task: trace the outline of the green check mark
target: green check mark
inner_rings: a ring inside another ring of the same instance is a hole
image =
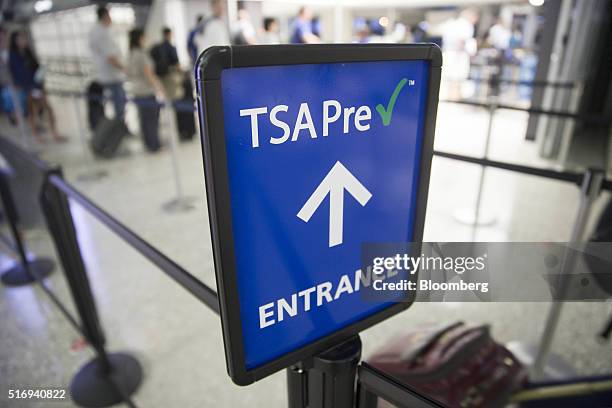
[[[386,108],[381,104],[377,104],[376,109],[381,117],[384,126],[388,126],[391,121],[392,115],[397,98],[400,92],[407,82],[407,78],[402,78],[395,88]]]

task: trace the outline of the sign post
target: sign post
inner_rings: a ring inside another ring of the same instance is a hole
[[[395,298],[377,302],[367,301],[358,293],[371,283],[371,268],[362,268],[362,245],[372,242],[421,242],[423,233],[441,67],[441,52],[435,45],[343,45],[211,47],[200,56],[196,69],[198,104],[204,158],[207,195],[228,372],[235,383],[245,385],[300,362],[318,361],[320,372],[325,372],[324,352],[355,338],[359,332],[410,307],[410,297],[402,291]],[[298,373],[288,373],[290,383],[299,388]]]

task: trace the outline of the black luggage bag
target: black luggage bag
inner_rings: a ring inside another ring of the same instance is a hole
[[[102,85],[94,81],[89,86],[87,89],[87,106],[88,122],[89,126],[92,131],[96,129],[101,120],[105,118],[105,113],[103,99],[103,92],[104,90]]]
[[[112,158],[117,152],[123,138],[127,136],[129,132],[123,120],[102,118],[93,132],[91,143],[91,149],[96,156],[102,158]]]
[[[183,99],[174,102],[174,106],[176,114],[176,119],[179,137],[181,141],[191,140],[196,132],[194,114],[194,108],[193,89],[190,78],[186,75],[183,84],[184,95]]]

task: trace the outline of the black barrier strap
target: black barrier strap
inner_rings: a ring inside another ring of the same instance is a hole
[[[176,111],[185,112],[195,112],[195,100],[189,96],[188,99],[178,100],[172,100],[164,102],[154,101],[137,101],[136,98],[125,98],[125,102],[130,102],[142,106],[158,106],[161,108],[171,105]],[[53,95],[60,97],[70,97],[81,98],[92,101],[104,102],[109,101],[111,98],[104,96],[92,95],[82,92],[58,90],[46,90],[46,94]]]
[[[439,151],[434,151],[434,155],[445,158],[481,165],[481,166],[497,168],[507,170],[524,174],[537,176],[552,179],[580,184],[583,178],[583,174],[565,171],[559,171],[541,168],[532,167],[523,165],[497,161],[483,158],[474,157]],[[612,187],[612,181],[608,181],[610,187]]]
[[[8,178],[9,172],[3,168],[0,172],[0,195],[6,217],[13,237],[15,250],[16,249],[22,264],[27,273],[31,276],[31,272],[28,266],[28,261],[25,247],[22,241],[19,230],[17,226],[18,218],[18,214],[10,188]]]
[[[52,171],[52,166],[51,166],[32,153],[24,150],[11,141],[5,136],[0,135],[0,144],[5,147],[18,157],[34,166],[42,172]]]
[[[216,313],[219,314],[219,306],[217,294],[216,292],[180,266],[131,230],[99,207],[81,193],[58,176],[54,175],[49,178],[49,182],[60,190],[67,196],[76,201],[92,215],[109,228],[163,271],[203,303]]]
[[[35,276],[42,289],[61,312],[73,327],[79,334],[85,338],[87,338],[86,333],[78,322],[77,318],[72,315],[55,294],[47,285],[43,280]]]
[[[421,393],[412,390],[380,371],[364,362],[358,367],[358,397],[357,408],[375,408],[377,405],[377,398],[380,397],[391,403],[400,407],[421,408],[444,408],[444,406],[432,399],[428,398]]]
[[[527,108],[513,105],[508,105],[495,103],[495,108],[498,109],[510,110],[524,112],[532,114],[537,114],[572,119],[580,122],[605,126],[612,123],[612,118],[607,116],[599,115],[584,115],[561,111],[547,110],[540,108],[531,107]],[[445,103],[460,104],[485,108],[489,109],[493,104],[487,102],[471,100],[467,99],[463,100],[446,99],[439,102]]]
[[[483,83],[487,83],[490,85],[495,85],[503,83],[503,84],[518,85],[533,87],[545,87],[568,88],[572,88],[579,84],[576,82],[553,82],[537,80],[517,80],[498,78],[493,77],[487,78],[483,78],[469,77],[466,81],[478,82]]]

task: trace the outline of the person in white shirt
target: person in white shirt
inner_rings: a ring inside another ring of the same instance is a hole
[[[259,42],[255,28],[252,23],[250,13],[245,9],[238,9],[238,18],[236,24],[236,29],[233,35],[233,43],[237,45],[255,45],[259,43]]]
[[[226,10],[226,2],[223,0],[212,0],[211,4],[212,10],[212,15],[206,22],[202,34],[198,40],[198,45],[199,53],[212,46],[227,45],[230,45],[230,36],[227,24],[224,18]]]
[[[111,95],[116,118],[123,121],[126,101],[125,92],[123,88],[124,76],[126,70],[123,64],[120,49],[113,37],[110,28],[112,21],[108,9],[104,7],[98,7],[97,12],[98,20],[89,34],[89,46],[91,51],[95,74],[95,78]]]
[[[489,33],[486,41],[496,49],[500,51],[506,51],[510,46],[510,41],[512,37],[512,33],[505,23],[501,18],[498,18],[497,22],[489,29]]]
[[[443,57],[445,68],[443,71],[443,75],[449,86],[448,91],[448,97],[454,99],[462,98],[462,83],[469,77],[471,56],[476,54],[476,41],[474,37],[475,27],[479,17],[476,11],[468,8],[462,11],[457,18],[450,20],[443,24],[442,29],[442,43]]]

